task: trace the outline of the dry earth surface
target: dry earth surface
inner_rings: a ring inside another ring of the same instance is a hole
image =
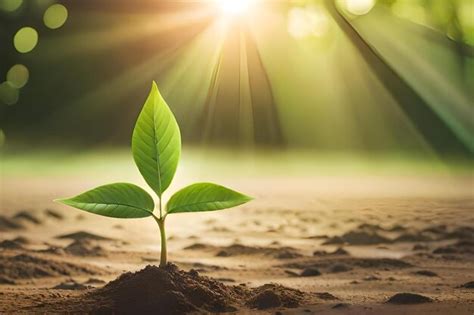
[[[159,260],[159,233],[152,219],[126,220],[104,218],[55,204],[51,200],[59,197],[70,196],[111,180],[143,183],[135,173],[117,173],[103,177],[98,173],[17,174],[8,171],[2,178],[0,224],[0,313],[101,313],[153,312],[165,314],[223,312],[249,314],[474,314],[474,201],[472,176],[442,174],[426,175],[304,175],[287,176],[279,174],[229,176],[218,172],[216,176],[200,173],[187,177],[179,175],[173,190],[196,179],[222,183],[255,197],[255,201],[241,207],[219,212],[172,215],[167,220],[170,265],[164,270],[153,267]]]

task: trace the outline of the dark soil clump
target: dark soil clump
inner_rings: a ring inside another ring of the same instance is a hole
[[[0,285],[12,285],[16,284],[14,280],[9,278],[10,277],[0,276]]]
[[[16,242],[17,241],[11,240],[5,240],[1,242],[0,243],[0,248],[3,249],[22,249],[23,247],[21,244]]]
[[[254,289],[250,298],[247,300],[246,305],[252,308],[263,309],[278,307],[294,308],[300,306],[301,302],[305,299],[305,294],[301,291],[294,289],[289,288],[276,284],[266,284]]]
[[[44,212],[45,215],[51,218],[58,220],[63,220],[64,218],[64,216],[58,212],[57,212],[54,210],[50,209],[46,209]]]
[[[0,231],[14,230],[23,229],[24,227],[23,225],[18,222],[16,222],[4,216],[0,216]]]
[[[435,254],[474,254],[474,241],[470,240],[460,240],[453,244],[441,247],[436,248],[433,252]]]
[[[460,286],[463,288],[472,289],[474,289],[474,281],[471,281],[466,283]]]
[[[435,272],[428,270],[421,270],[414,272],[414,274],[423,276],[432,277],[438,277],[438,273],[437,275]]]
[[[98,241],[103,240],[112,240],[112,239],[98,235],[94,234],[84,231],[78,231],[78,232],[67,234],[56,236],[57,239],[63,239],[82,240],[94,240]]]
[[[320,276],[321,275],[321,271],[320,273],[319,269],[312,267],[307,267],[309,268],[305,268],[301,273],[301,276],[304,277]]]
[[[86,240],[77,240],[72,243],[66,247],[64,249],[65,252],[72,255],[79,256],[103,256],[105,255],[105,251],[102,247],[95,245],[94,245],[90,242]]]
[[[386,244],[391,242],[389,239],[384,237],[373,231],[359,230],[350,231],[340,236],[336,236],[329,239],[322,243],[324,245],[336,245],[340,244],[361,245],[369,245],[382,244]]]
[[[83,284],[81,284],[75,281],[71,280],[72,281],[63,282],[53,287],[52,289],[67,290],[84,290],[88,288],[90,288],[89,287]]]
[[[340,299],[328,292],[317,292],[315,293],[316,297],[317,297],[322,300],[338,300]]]
[[[14,214],[13,219],[19,221],[23,221],[38,225],[42,223],[37,217],[31,214],[26,211],[19,211],[15,216]]]
[[[386,303],[395,304],[414,304],[429,303],[434,301],[430,298],[422,295],[411,293],[398,293],[388,299]]]

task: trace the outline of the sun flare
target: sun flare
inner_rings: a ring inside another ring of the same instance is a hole
[[[244,14],[249,11],[249,10],[254,4],[255,0],[254,1],[250,0],[214,0],[219,9],[224,15],[231,16],[239,16]]]

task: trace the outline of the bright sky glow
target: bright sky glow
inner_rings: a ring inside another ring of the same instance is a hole
[[[214,0],[222,13],[226,15],[235,16],[241,15],[246,13],[253,5],[255,1],[249,0]]]

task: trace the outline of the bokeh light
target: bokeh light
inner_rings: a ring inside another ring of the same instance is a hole
[[[17,51],[21,53],[25,53],[29,52],[34,49],[37,44],[38,40],[38,34],[36,30],[34,28],[30,27],[24,27],[17,31],[17,32],[14,36],[13,42],[15,47]]]
[[[6,81],[0,84],[0,102],[1,102],[7,105],[12,105],[17,103],[19,98],[19,90],[11,84]]]
[[[327,15],[320,9],[313,6],[303,8],[301,7],[292,8],[289,12],[288,15],[288,24],[287,28],[290,35],[297,39],[302,39],[311,36],[322,36],[328,32],[329,26],[329,21]]]
[[[56,29],[61,27],[66,21],[68,16],[68,12],[66,7],[60,4],[52,4],[45,12],[43,18],[44,23],[48,28],[52,29]]]
[[[372,9],[375,4],[375,0],[347,0],[345,1],[346,9],[351,13],[357,15],[362,15],[366,14]]]
[[[12,66],[8,72],[6,78],[8,83],[9,83],[14,87],[19,88],[23,88],[21,87],[25,86],[28,81],[29,77],[29,72],[27,67],[21,64],[17,64],[13,66]]]
[[[0,0],[0,10],[7,12],[13,12],[20,8],[23,2],[23,0]]]

